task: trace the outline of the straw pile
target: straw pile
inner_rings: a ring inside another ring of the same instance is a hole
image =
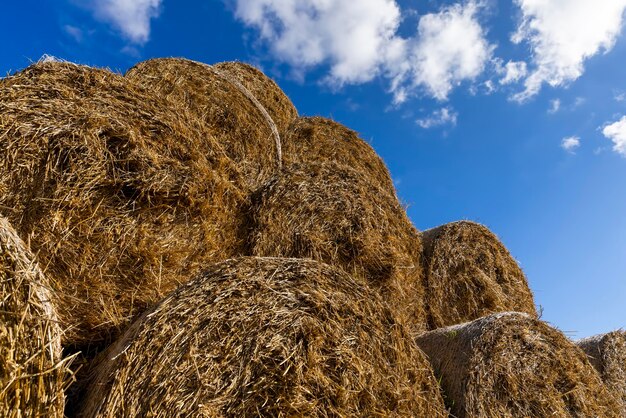
[[[217,141],[197,120],[187,117],[170,103],[157,99],[120,76],[107,71],[65,63],[41,63],[0,81],[0,212],[9,218],[22,237],[27,238],[56,294],[54,301],[62,324],[68,328],[64,334],[65,344],[82,344],[106,339],[135,314],[185,281],[205,263],[225,259],[239,252],[237,212],[244,199],[240,175]]]
[[[250,74],[252,71],[245,67],[240,70],[234,65],[218,68],[184,59],[166,58],[145,61],[138,64],[127,72],[125,76],[130,81],[151,91],[177,109],[198,118],[223,147],[227,155],[238,165],[250,187],[255,188],[277,171],[281,164],[281,143],[278,127],[274,119],[280,120],[283,125],[295,115],[295,110],[282,91],[269,80],[255,82]],[[261,103],[271,103],[270,111],[279,113],[272,115]],[[254,86],[253,90],[249,90],[246,86]],[[277,97],[283,100],[276,104]],[[241,83],[240,79],[244,80],[245,85]]]
[[[424,274],[426,279],[426,303],[428,307],[429,323],[431,329],[447,326],[473,320],[491,313],[507,311],[525,312],[536,317],[536,310],[531,292],[524,274],[517,263],[494,234],[481,224],[465,221],[460,221],[447,224],[422,232]]]
[[[339,267],[350,274],[362,278],[379,290],[421,330],[425,329],[425,316],[423,300],[423,287],[420,262],[420,238],[393,193],[378,187],[359,171],[334,163],[318,163],[298,164],[286,167],[283,173],[259,190],[252,198],[252,207],[250,211],[250,253],[255,256],[311,258]]]
[[[572,343],[560,332],[526,314],[509,312],[491,315],[471,322],[440,329],[423,334],[416,339],[417,343],[430,359],[436,375],[440,377],[446,403],[456,417],[621,417],[618,401],[606,388],[582,351]]]
[[[50,302],[50,295],[45,278],[25,245],[5,218],[0,217],[0,416],[8,418],[17,417],[63,417],[64,401],[64,388],[69,376],[67,362],[61,360],[61,330],[58,325],[55,311]]]
[[[382,160],[368,143],[358,137],[357,133],[334,121],[320,117],[302,117],[294,121],[287,134],[283,139],[283,154],[286,162],[307,164],[332,162],[339,163],[355,169],[371,182],[384,189],[389,193],[395,193],[395,188],[388,170]]]
[[[615,393],[622,403],[622,410],[623,416],[626,416],[626,331],[620,330],[583,339],[578,341],[577,344],[587,355],[591,363],[599,373],[607,387]]]
[[[184,285],[132,325],[123,338],[113,345],[98,368],[80,416],[89,417],[146,416],[160,417],[183,416],[283,416],[327,417],[332,416],[447,416],[438,388],[426,359],[412,342],[406,329],[397,321],[379,296],[341,271],[310,260],[263,258],[241,258],[227,261],[213,266],[195,280]]]

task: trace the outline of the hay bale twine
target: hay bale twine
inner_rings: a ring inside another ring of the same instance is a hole
[[[320,117],[300,117],[293,122],[287,134],[283,139],[283,154],[285,163],[317,163],[336,162],[353,168],[370,181],[387,190],[391,193],[395,193],[395,188],[388,170],[383,161],[368,143],[361,139],[356,132],[332,120]]]
[[[289,98],[272,79],[267,76],[261,71],[253,66],[242,62],[224,62],[213,65],[219,71],[235,78],[258,99],[267,111],[276,125],[282,138],[287,131],[291,123],[298,117],[298,113],[295,107]]]
[[[278,127],[259,99],[243,85],[232,71],[226,72],[205,64],[181,58],[159,58],[142,62],[129,69],[125,75],[126,79],[152,92],[179,110],[198,118],[223,147],[228,156],[236,162],[251,187],[255,188],[278,170],[281,163]]]
[[[62,418],[64,414],[64,390],[69,377],[67,361],[62,361],[61,332],[54,307],[50,302],[51,296],[46,280],[30,252],[7,220],[0,216],[0,416],[8,418],[49,416]]]
[[[427,360],[414,344],[407,330],[394,316],[378,295],[340,270],[310,260],[265,258],[240,258],[214,265],[195,280],[182,286],[133,324],[123,337],[108,350],[96,369],[80,417],[150,416],[157,417],[189,416],[234,417],[263,416],[279,417],[296,416],[324,417],[333,416],[447,416],[438,387]]]
[[[606,386],[615,393],[622,403],[622,410],[623,416],[626,416],[626,331],[620,330],[615,331],[579,340],[576,343],[587,355],[591,363],[599,373]]]
[[[470,221],[460,221],[447,224],[422,232],[423,254],[422,259],[426,281],[426,303],[429,309],[429,326],[433,329],[472,320],[494,312],[512,311],[525,312],[536,317],[536,309],[533,301],[533,297],[525,276],[518,264],[498,238],[484,226]]]
[[[419,330],[425,330],[425,317],[420,252],[421,245],[419,236],[396,197],[388,190],[380,188],[361,173],[351,168],[330,162],[322,163],[296,164],[286,167],[282,173],[255,193],[251,198],[249,248],[250,254],[256,256],[310,258],[336,266],[352,275],[363,278],[393,302],[399,313],[406,314]]]
[[[444,398],[453,415],[460,418],[467,417],[617,417],[621,416],[618,402],[602,383],[599,376],[587,360],[585,354],[560,332],[524,313],[507,312],[495,314],[470,322],[435,330],[418,336],[416,340],[419,347],[427,354],[440,381],[444,392]]]
[[[220,145],[195,119],[187,117],[170,103],[153,97],[121,76],[108,71],[65,63],[39,63],[0,81],[0,211],[7,216],[23,237],[27,237],[55,293],[55,303],[64,331],[64,344],[83,344],[106,339],[149,304],[159,300],[206,263],[226,259],[240,252],[238,211],[244,200],[242,177]]]

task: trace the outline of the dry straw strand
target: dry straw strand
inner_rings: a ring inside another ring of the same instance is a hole
[[[525,312],[536,317],[536,310],[526,277],[516,261],[495,235],[485,226],[469,221],[460,221],[446,224],[421,233],[423,252],[422,259],[426,284],[426,303],[428,310],[430,328],[434,329],[472,320],[493,313],[507,311]]]
[[[240,173],[218,142],[200,121],[175,106],[109,71],[66,63],[51,62],[36,64],[0,82],[0,211],[7,216],[22,236],[28,238],[55,293],[54,303],[64,328],[64,345],[76,347],[113,338],[132,317],[188,279],[205,263],[226,259],[241,251],[239,211],[244,201],[246,186]]]
[[[623,416],[626,416],[626,331],[622,330],[617,330],[605,334],[601,334],[576,341],[576,343],[587,355],[591,363],[599,373],[607,387],[616,394],[622,403],[622,410]]]
[[[413,343],[407,330],[395,317],[379,296],[341,271],[311,260],[250,257],[230,260],[212,266],[195,280],[184,285],[133,324],[123,337],[107,351],[95,371],[80,416],[89,417],[145,416],[160,417],[189,416],[232,417],[290,417],[297,416],[328,417],[369,416],[373,417],[404,416],[447,417],[438,388],[426,359]]]
[[[606,388],[582,351],[560,332],[524,313],[507,312],[490,315],[470,322],[439,329],[418,336],[416,340],[418,345],[428,356],[441,383],[446,401],[456,417],[620,417],[620,406],[617,400]]]
[[[51,294],[44,276],[35,261],[34,257],[6,219],[0,216],[0,401],[0,416],[8,418],[29,417],[64,417],[64,390],[72,377],[68,365],[71,359],[62,360],[61,343],[61,331],[54,307],[50,302]]]
[[[253,195],[249,219],[250,229],[249,242],[251,255],[262,256],[310,258],[336,266],[353,275],[363,278],[392,302],[400,314],[406,315],[419,331],[425,329],[425,318],[419,236],[394,194],[380,187],[361,172],[333,162],[315,163],[292,164]]]

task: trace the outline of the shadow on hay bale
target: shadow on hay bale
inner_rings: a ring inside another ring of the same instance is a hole
[[[395,188],[388,170],[383,161],[368,143],[358,137],[356,132],[332,120],[320,117],[300,117],[293,122],[288,132],[283,139],[283,156],[286,163],[301,163],[305,164],[316,163],[339,163],[353,168],[369,181],[386,190],[390,193],[395,194]]]
[[[277,171],[281,163],[279,130],[273,118],[290,119],[295,111],[290,101],[274,83],[268,80],[263,87],[255,87],[253,91],[248,90],[239,80],[245,79],[245,86],[254,85],[250,77],[242,74],[232,65],[221,69],[185,59],[175,58],[160,58],[141,62],[126,72],[125,78],[153,92],[153,94],[167,101],[179,111],[187,112],[200,120],[209,131],[220,143],[229,157],[234,161],[245,175],[245,179],[253,189]],[[283,98],[283,104],[272,106],[271,111],[285,111],[287,115],[271,116],[261,103],[272,102],[275,97]],[[252,92],[264,94],[257,98]],[[240,68],[249,72],[247,67]]]
[[[582,351],[567,339],[562,333],[523,313],[508,312],[495,314],[467,323],[439,329],[420,335],[416,340],[419,347],[427,354],[442,385],[446,401],[455,417],[621,417],[618,402],[604,385]]]
[[[525,276],[518,264],[498,238],[483,225],[467,221],[459,221],[440,226],[421,233],[423,252],[422,260],[426,282],[426,303],[428,307],[429,323],[430,328],[434,329],[476,319],[491,313],[507,311],[525,312],[536,317],[536,309],[533,301],[533,297]]]
[[[237,213],[244,199],[241,175],[218,143],[195,118],[190,118],[170,103],[153,97],[121,76],[108,71],[65,63],[42,63],[0,81],[0,167],[0,211],[9,218],[22,237],[27,237],[55,293],[55,303],[64,331],[64,345],[79,345],[106,339],[150,303],[157,301],[198,271],[201,265],[231,257],[239,252]]]
[[[591,363],[599,373],[608,388],[615,393],[622,403],[622,410],[623,416],[626,416],[626,331],[620,330],[615,331],[579,340],[576,343],[587,355]]]
[[[394,194],[379,187],[360,172],[339,164],[327,162],[321,163],[296,164],[285,168],[281,175],[272,180],[253,195],[249,218],[250,228],[249,242],[251,255],[258,256],[307,258],[324,262],[342,269],[352,275],[364,278],[387,298],[421,330],[425,330],[425,319],[419,236]]]
[[[413,416],[431,417],[447,416],[439,390],[426,359],[413,342],[406,328],[399,322],[379,296],[340,270],[310,260],[266,258],[240,258],[214,265],[193,281],[183,285],[130,327],[124,336],[109,349],[94,372],[80,416],[89,417],[146,416],[162,417],[183,416],[239,417],[260,416],[306,416],[317,417],[340,416]]]
[[[48,416],[62,418],[64,409],[64,389],[67,385],[71,376],[68,366],[71,359],[62,360],[61,339],[61,332],[46,280],[31,254],[10,224],[5,218],[0,217],[0,416],[7,418]]]

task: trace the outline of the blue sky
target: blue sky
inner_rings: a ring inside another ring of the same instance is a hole
[[[575,338],[626,326],[626,71],[626,30],[622,30],[626,0],[521,0],[505,1],[359,0],[52,0],[44,1],[24,0],[5,4],[0,19],[0,74],[15,71],[46,54],[85,64],[123,71],[139,61],[153,57],[180,56],[209,63],[236,59],[253,63],[275,79],[290,97],[302,115],[329,116],[358,131],[386,161],[413,223],[421,230],[463,218],[485,223],[501,238],[525,270],[544,318]]]

